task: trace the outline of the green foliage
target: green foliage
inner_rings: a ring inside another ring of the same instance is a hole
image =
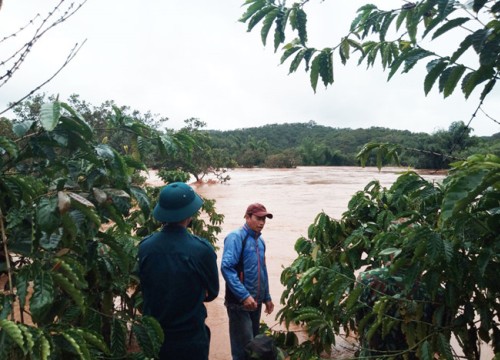
[[[226,131],[210,131],[212,150],[224,153],[241,167],[280,167],[284,168],[299,166],[346,166],[362,164],[368,166],[395,165],[399,164],[416,168],[435,169],[449,168],[449,163],[458,159],[463,159],[474,153],[499,153],[495,146],[500,144],[494,136],[481,138],[470,135],[471,129],[462,122],[453,122],[448,129],[436,131],[433,135],[374,127],[367,129],[341,129],[322,126],[311,121],[307,123],[285,124],[273,124],[260,127]]]
[[[278,316],[288,326],[293,323],[303,325],[308,333],[309,341],[299,346],[295,343],[288,349],[293,359],[320,355],[335,345],[335,336],[342,332],[359,335],[362,346],[360,356],[405,358],[415,356],[422,359],[438,357],[451,358],[451,334],[459,339],[459,346],[468,359],[479,359],[478,341],[492,346],[495,353],[500,352],[499,343],[492,334],[498,334],[500,330],[498,322],[494,320],[500,315],[497,300],[500,295],[500,288],[494,276],[500,271],[497,257],[500,241],[500,158],[492,155],[477,155],[453,164],[453,169],[441,184],[427,181],[414,172],[406,172],[388,189],[382,187],[375,180],[353,196],[341,220],[335,220],[323,213],[319,214],[309,229],[307,238],[298,239],[295,246],[298,258],[282,272],[281,281],[285,288],[281,301],[284,305]],[[387,274],[377,287],[361,280],[360,273],[370,269],[383,271]]]
[[[469,126],[457,121],[446,131],[439,131],[431,138],[419,139],[418,146],[408,146],[399,141],[368,140],[357,156],[363,165],[371,163],[380,167],[390,162],[398,163],[414,151],[438,156],[424,167],[435,168],[453,167],[442,184],[432,184],[411,171],[405,173],[387,190],[374,181],[354,195],[341,219],[335,220],[322,213],[309,228],[308,237],[296,241],[297,259],[282,272],[281,280],[285,287],[279,317],[287,326],[293,323],[302,324],[308,333],[308,340],[299,345],[294,341],[289,348],[292,359],[315,359],[330,351],[341,331],[358,336],[361,344],[358,354],[361,358],[421,359],[454,358],[450,339],[455,338],[466,359],[480,359],[480,343],[492,346],[496,359],[500,354],[498,301],[500,289],[494,278],[498,272],[500,180],[496,139],[486,148],[480,139],[471,139]],[[330,59],[337,51],[343,65],[355,54],[359,54],[358,64],[365,64],[369,68],[380,62],[390,79],[398,72],[407,73],[425,60],[427,72],[424,81],[425,95],[435,88],[447,98],[459,87],[466,99],[481,85],[479,110],[486,97],[494,88],[498,77],[500,46],[499,0],[476,0],[465,2],[442,0],[406,2],[398,9],[382,10],[371,4],[360,7],[348,33],[334,47],[320,50],[307,44],[306,13],[301,14],[300,30],[292,16],[272,19],[277,32],[284,35],[288,24],[298,37],[286,43],[284,36],[275,37],[275,50],[279,41],[282,46],[281,64],[290,59],[290,74],[303,65],[309,71],[311,86],[315,92],[320,78],[326,87],[333,83],[333,68]],[[241,21],[253,19],[252,28],[261,20],[253,15],[265,8],[271,13],[276,9],[285,14],[304,10],[309,1],[294,1],[287,7],[284,2],[246,0],[247,14]],[[430,47],[439,39],[452,39],[451,33],[463,40],[448,53],[441,54]],[[319,144],[311,141],[303,146],[309,158],[317,158]],[[478,60],[474,65],[466,64],[465,53]],[[273,25],[266,21],[263,25],[267,33]]]
[[[25,358],[35,359],[76,358],[152,358],[157,354],[163,340],[161,328],[154,319],[140,316],[141,297],[135,272],[137,245],[143,235],[160,227],[150,214],[159,190],[144,186],[139,173],[147,168],[143,160],[154,154],[173,154],[166,140],[172,141],[178,148],[196,145],[196,140],[184,134],[178,136],[174,132],[167,136],[115,106],[101,120],[102,112],[93,117],[90,112],[80,113],[67,103],[56,101],[46,103],[42,96],[17,107],[20,118],[11,122],[12,131],[0,134],[0,265],[2,281],[6,280],[5,288],[0,291],[0,357],[8,359]],[[193,231],[215,243],[223,217],[216,213],[214,201],[207,200],[204,209],[210,217],[198,221]],[[123,142],[115,143],[112,135],[121,135]],[[106,127],[104,133],[90,124]],[[89,108],[88,104],[79,103],[84,110]],[[20,311],[15,310],[14,304],[19,304]]]
[[[215,175],[218,181],[223,182],[230,180],[226,174],[227,168],[233,165],[228,156],[213,147],[211,137],[209,133],[201,130],[207,125],[205,123],[195,118],[185,120],[186,126],[184,127],[175,134],[178,139],[182,140],[183,146],[175,145],[176,149],[169,158],[154,165],[159,168],[176,169],[179,171],[190,174],[198,181],[202,181],[204,177],[210,174]]]
[[[248,22],[248,31],[252,30],[258,23],[262,21],[262,41],[265,46],[267,34],[273,26],[275,30],[274,45],[275,51],[283,43],[281,64],[294,55],[290,65],[290,73],[297,71],[301,64],[305,64],[305,70],[310,72],[311,87],[316,91],[319,78],[325,86],[333,84],[333,54],[337,52],[344,65],[353,53],[359,53],[358,64],[366,63],[367,67],[374,66],[378,58],[384,70],[388,68],[390,80],[401,68],[403,73],[409,72],[417,63],[426,58],[432,58],[427,64],[428,73],[424,87],[426,95],[439,78],[439,91],[445,98],[451,95],[459,84],[464,95],[467,99],[476,87],[485,82],[480,98],[482,101],[494,87],[498,73],[498,58],[500,46],[500,23],[498,19],[499,1],[473,0],[464,5],[460,2],[444,0],[424,0],[405,3],[400,9],[382,10],[374,5],[365,5],[358,9],[356,18],[352,21],[349,34],[342,38],[335,47],[321,50],[308,46],[306,2],[294,1],[289,7],[280,2],[258,0],[244,2],[248,9],[239,21]],[[430,37],[431,41],[464,30],[468,32],[457,48],[448,54],[439,54],[435,51],[424,48],[424,39]],[[475,68],[458,62],[468,50],[474,51],[480,61]],[[296,38],[285,44],[285,36],[288,25]]]

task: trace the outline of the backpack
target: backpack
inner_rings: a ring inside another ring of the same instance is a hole
[[[263,334],[259,334],[246,345],[245,348],[246,360],[277,360],[279,352],[276,346],[272,337]]]

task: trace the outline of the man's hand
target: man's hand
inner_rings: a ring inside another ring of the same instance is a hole
[[[254,311],[252,310],[256,310],[258,305],[257,303],[252,296],[248,296],[243,302],[244,309]]]
[[[268,301],[266,302],[265,303],[265,312],[266,314],[270,314],[272,313],[274,309],[274,305],[272,301]]]

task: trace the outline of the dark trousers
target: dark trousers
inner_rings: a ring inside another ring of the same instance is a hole
[[[194,337],[190,339],[186,339],[181,341],[177,340],[170,340],[166,337],[160,352],[158,360],[208,360],[209,355],[210,333],[208,326],[205,326],[206,333],[202,336]]]
[[[232,360],[245,360],[245,346],[258,334],[259,330],[262,305],[259,305],[257,309],[253,311],[244,310],[242,305],[232,304],[226,304],[229,320],[229,331],[231,348]]]

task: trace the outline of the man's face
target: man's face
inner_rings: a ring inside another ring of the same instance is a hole
[[[262,228],[263,229],[266,222],[266,217],[264,216],[248,215],[246,215],[246,222],[250,229],[251,229],[256,232],[262,232]]]

